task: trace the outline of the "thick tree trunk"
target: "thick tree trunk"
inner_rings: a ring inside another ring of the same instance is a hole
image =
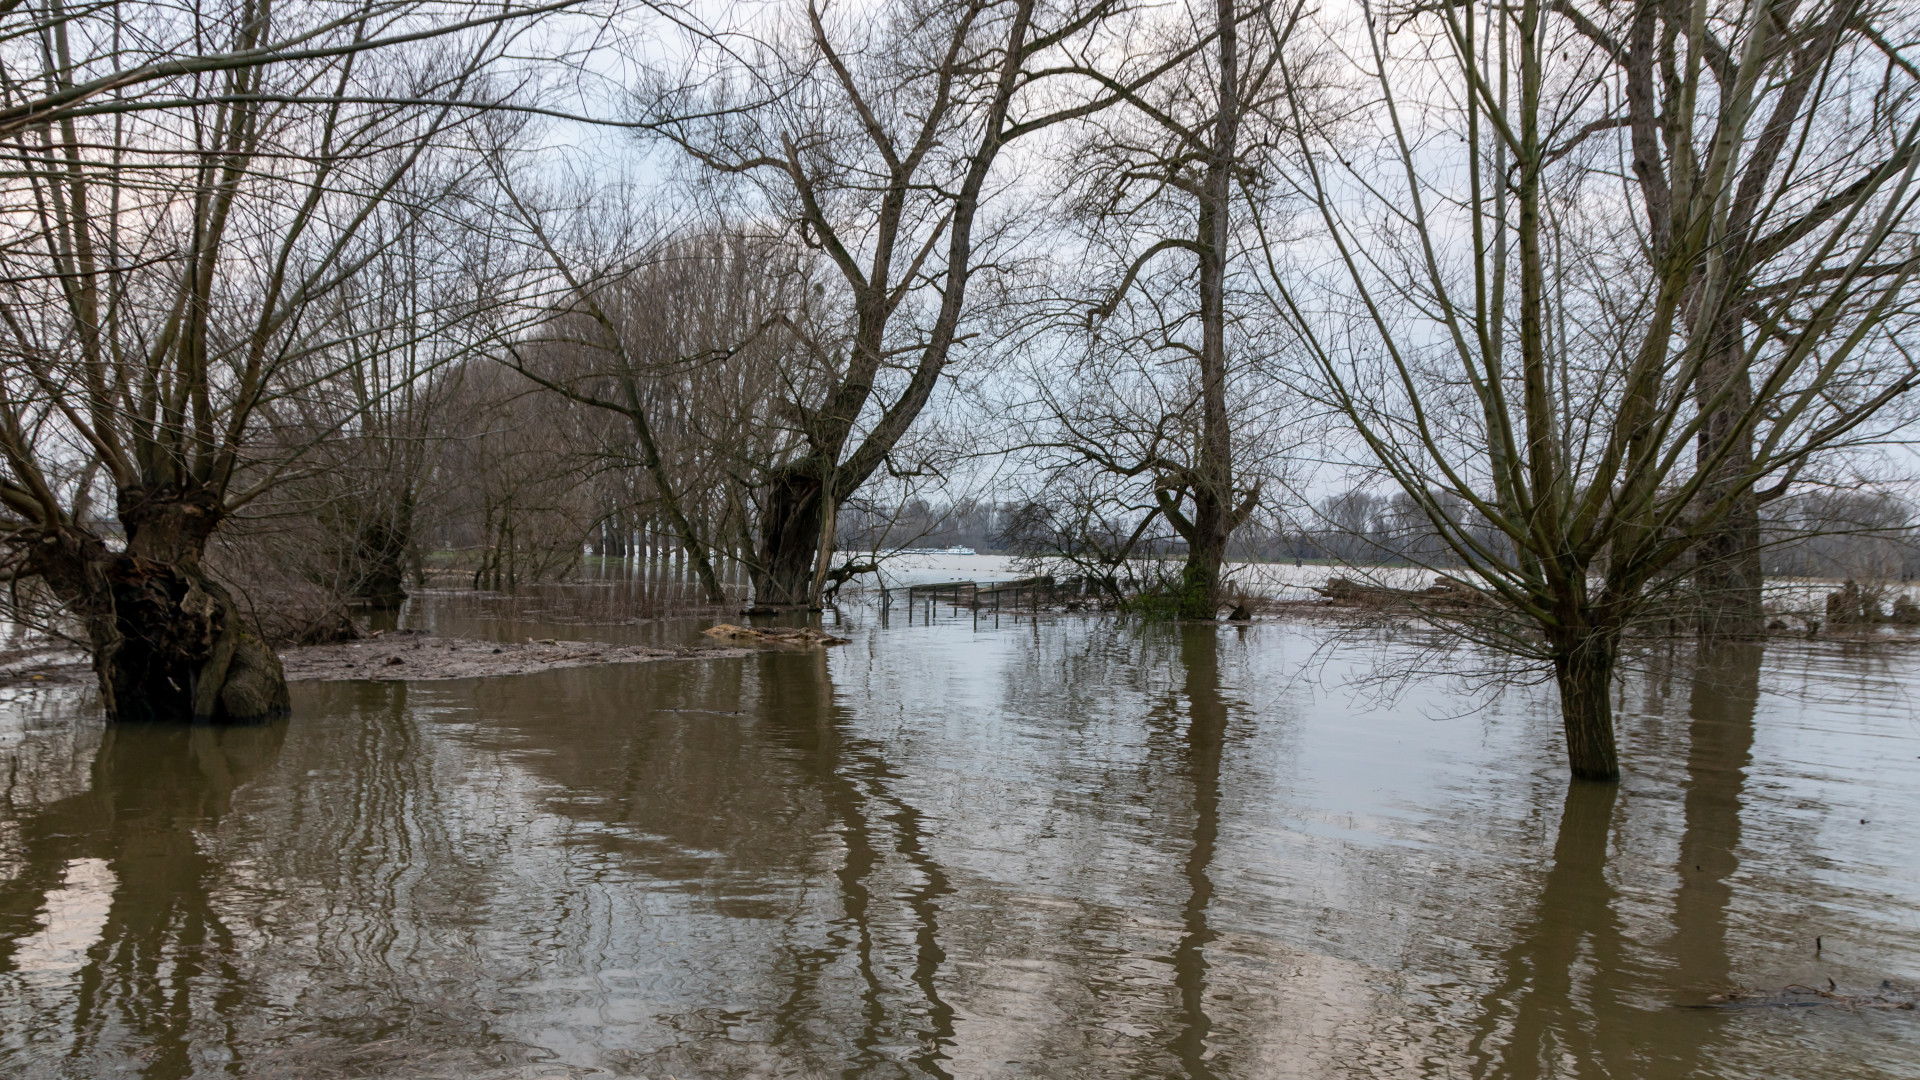
[[[1617,641],[1614,634],[1584,629],[1569,633],[1564,644],[1556,642],[1554,661],[1556,683],[1560,692],[1563,724],[1571,774],[1575,780],[1617,781],[1619,772],[1611,709],[1611,683],[1616,663]]]
[[[1757,504],[1751,494],[1737,498],[1733,512],[1696,547],[1694,578],[1699,606],[1697,631],[1702,639],[1713,641],[1746,641],[1764,638],[1765,619],[1762,604],[1763,574],[1760,553],[1760,524]]]
[[[406,496],[395,506],[364,523],[356,539],[357,574],[351,595],[353,599],[380,609],[399,608],[407,598],[405,581],[413,556],[412,524],[413,510],[411,496]]]
[[[1722,641],[1758,639],[1764,637],[1760,525],[1757,501],[1750,490],[1753,450],[1751,433],[1739,422],[1753,401],[1745,347],[1738,337],[1739,317],[1729,316],[1732,328],[1722,329],[1698,380],[1697,400],[1707,415],[1696,442],[1697,461],[1711,472],[1698,500],[1703,512],[1727,501],[1732,506],[1702,539],[1695,551],[1694,583],[1699,606],[1697,630],[1702,638]]]
[[[764,491],[761,515],[758,566],[753,569],[754,607],[772,610],[786,610],[809,607],[824,525],[823,503],[824,485],[812,462],[802,462],[776,472]]]
[[[279,658],[245,623],[228,593],[201,570],[201,555],[219,517],[214,499],[189,495],[162,498],[122,495],[120,518],[128,537],[124,551],[112,551],[101,539],[71,525],[41,534],[29,557],[29,566],[79,615],[85,627],[106,712],[110,720],[253,721],[287,713],[290,699]]]
[[[1213,620],[1219,612],[1221,590],[1220,579],[1228,533],[1225,524],[1230,510],[1215,499],[1204,497],[1196,490],[1192,535],[1188,539],[1188,554],[1182,575],[1179,614],[1181,619]]]

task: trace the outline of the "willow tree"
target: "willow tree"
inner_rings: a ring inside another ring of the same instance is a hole
[[[1781,8],[1696,2],[1663,24],[1642,64],[1623,64],[1573,17],[1554,18],[1545,2],[1446,6],[1389,28],[1371,16],[1364,29],[1383,159],[1361,152],[1368,140],[1351,128],[1317,146],[1302,138],[1295,173],[1326,224],[1312,255],[1274,245],[1271,282],[1278,309],[1303,341],[1321,398],[1351,425],[1364,456],[1415,500],[1499,615],[1451,624],[1552,671],[1574,778],[1611,780],[1619,774],[1609,692],[1624,638],[1657,597],[1681,588],[1691,555],[1758,500],[1786,490],[1824,459],[1874,438],[1917,377],[1902,341],[1916,268],[1914,171],[1920,146],[1920,79],[1871,49],[1816,49],[1814,85],[1766,77],[1754,58],[1808,44],[1786,34]],[[1777,250],[1755,281],[1726,272],[1736,230]],[[1784,141],[1796,160],[1750,194],[1743,168]],[[1653,166],[1657,153],[1674,159],[1662,199],[1620,179]],[[1634,105],[1651,71],[1665,86],[1657,126]],[[1744,378],[1727,378],[1728,335],[1736,337]]]
[[[86,638],[109,717],[242,719],[284,710],[288,700],[280,663],[201,563],[209,539],[233,513],[286,476],[296,455],[259,451],[263,416],[326,374],[342,335],[365,329],[337,318],[347,283],[430,214],[463,180],[458,168],[419,190],[409,212],[382,216],[436,146],[456,143],[487,65],[509,47],[527,8],[322,2],[284,10],[242,0],[188,9],[120,5],[13,8],[0,52],[11,109],[0,116],[10,166],[0,183],[13,229],[0,252],[0,533],[14,585],[49,594]]]
[[[1575,31],[1593,57],[1609,64],[1610,111],[1554,148],[1564,154],[1609,123],[1627,132],[1638,205],[1646,220],[1641,253],[1656,266],[1669,256],[1671,201],[1709,189],[1719,198],[1709,257],[1694,262],[1679,316],[1702,341],[1702,360],[1693,388],[1695,407],[1708,413],[1696,440],[1696,459],[1712,473],[1700,496],[1710,505],[1738,486],[1754,452],[1753,433],[1738,422],[1760,372],[1753,369],[1753,329],[1763,326],[1783,299],[1794,300],[1807,252],[1801,240],[1848,213],[1854,201],[1835,178],[1877,186],[1904,168],[1912,146],[1899,135],[1900,98],[1909,91],[1914,67],[1889,41],[1909,38],[1892,22],[1898,15],[1851,0],[1768,4],[1747,12],[1713,5],[1647,4],[1620,6],[1559,0],[1547,10]],[[1710,638],[1751,638],[1763,635],[1761,504],[1767,493],[1735,492],[1731,509],[1695,550],[1693,584],[1700,632]],[[1714,158],[1683,133],[1702,93],[1738,125],[1742,145],[1714,177],[1703,172]],[[1858,268],[1862,277],[1902,274],[1903,261],[1897,257]],[[1696,84],[1678,77],[1683,60],[1696,51],[1702,76]],[[1683,53],[1668,44],[1699,42]]]
[[[756,217],[786,221],[796,241],[821,253],[845,284],[847,333],[816,342],[809,374],[777,409],[794,434],[794,453],[764,466],[757,496],[757,555],[750,565],[758,604],[779,607],[818,605],[841,507],[878,469],[899,466],[891,457],[935,392],[962,337],[971,286],[997,255],[986,210],[996,189],[1011,182],[1000,162],[1010,146],[1065,120],[1087,116],[1115,102],[1121,91],[1091,85],[1077,73],[1079,55],[1127,48],[1109,25],[1125,8],[1118,0],[925,0],[876,19],[870,10],[796,4],[774,8],[763,23],[700,30],[690,78],[647,99],[647,127],[683,151]],[[1149,81],[1156,72],[1147,66],[1122,72],[1120,90]]]
[[[637,225],[601,205],[574,215],[564,232],[503,169],[498,174],[517,229],[562,289],[541,329],[503,348],[502,362],[546,390],[620,420],[624,435],[607,446],[603,468],[634,472],[633,501],[659,517],[683,550],[710,604],[728,601],[716,567],[718,555],[751,534],[742,491],[753,486],[742,476],[770,455],[758,452],[769,429],[767,409],[780,395],[781,352],[803,304],[791,297],[799,282],[791,251],[742,232],[718,229],[682,236],[636,235]]]

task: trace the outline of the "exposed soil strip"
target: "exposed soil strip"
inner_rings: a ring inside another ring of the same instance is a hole
[[[723,623],[703,631],[707,636],[727,640],[745,640],[787,645],[836,645],[850,643],[850,639],[833,636],[813,627],[752,627]]]
[[[668,647],[621,645],[587,641],[530,640],[516,643],[441,637],[399,630],[344,643],[286,648],[280,652],[288,680],[331,681],[364,680],[393,681],[428,681],[527,674],[547,670],[603,664],[742,657],[760,649],[705,644]],[[0,686],[84,685],[92,682],[95,676],[84,654],[74,650],[47,648],[0,652]]]
[[[288,680],[342,681],[346,680],[427,681],[526,674],[548,670],[603,664],[688,659],[713,659],[745,656],[756,650],[699,645],[659,647],[545,639],[515,643],[441,637],[415,633],[394,632],[351,642],[288,649],[281,653]]]

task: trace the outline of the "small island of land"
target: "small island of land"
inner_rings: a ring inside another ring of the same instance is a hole
[[[284,648],[279,652],[288,681],[430,681],[528,674],[548,670],[604,664],[650,662],[672,660],[737,658],[755,652],[757,648],[713,645],[646,646],[546,639],[515,642],[439,636],[417,631],[389,631],[345,642]],[[90,681],[93,674],[85,656],[77,650],[58,648],[12,650],[0,656],[0,686],[77,684]]]

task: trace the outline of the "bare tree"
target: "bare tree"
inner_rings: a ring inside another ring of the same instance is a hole
[[[248,82],[265,68],[298,65],[310,70],[333,68],[361,54],[423,44],[477,30],[489,30],[582,6],[583,0],[566,0],[534,5],[476,6],[461,4],[308,3],[296,12],[272,12],[266,5],[245,3],[224,11],[194,9],[188,18],[172,19],[156,9],[130,20],[118,8],[86,4],[24,5],[21,0],[0,0],[0,17],[15,16],[4,35],[6,54],[0,61],[0,139],[19,138],[36,131],[110,115],[269,99],[312,102],[325,95],[325,81],[314,84]],[[416,101],[390,87],[336,86],[335,90],[373,103],[408,104]],[[485,110],[501,108],[501,101],[465,95],[465,83],[441,85],[443,100]]]
[[[1779,499],[1763,507],[1763,564],[1769,575],[1821,579],[1853,579],[1875,590],[1884,590],[1888,584],[1911,579],[1920,567],[1920,537],[1913,505],[1882,490],[1822,488]]]
[[[1101,36],[1122,6],[1115,0],[928,0],[893,18],[874,20],[867,11],[834,11],[810,0],[796,26],[704,30],[698,70],[682,85],[650,95],[648,126],[719,179],[737,180],[741,197],[788,222],[802,243],[822,252],[844,281],[852,326],[844,352],[833,341],[812,342],[820,391],[783,402],[781,411],[805,450],[767,474],[759,502],[754,580],[757,603],[774,607],[818,605],[841,504],[888,461],[935,391],[962,335],[970,284],[982,268],[983,209],[1002,153],[1033,133],[1104,108],[1152,73],[1130,74],[1118,90],[1089,92],[1075,57],[1081,49],[1122,45]]]
[[[1300,6],[1217,0],[1169,9],[1161,22],[1164,53],[1177,63],[1151,83],[1126,92],[1124,107],[1098,117],[1075,152],[1076,210],[1093,225],[1095,249],[1116,249],[1122,260],[1090,318],[1092,369],[1075,372],[1082,379],[1115,362],[1114,353],[1140,353],[1128,381],[1163,385],[1172,371],[1178,381],[1157,391],[1167,418],[1146,423],[1164,435],[1133,460],[1115,460],[1105,439],[1086,443],[1087,463],[1150,479],[1158,512],[1184,542],[1187,560],[1175,596],[1180,617],[1211,620],[1221,603],[1221,569],[1231,535],[1259,503],[1258,469],[1236,473],[1235,449],[1265,417],[1250,414],[1245,392],[1235,410],[1233,382],[1247,377],[1247,360],[1231,356],[1229,339],[1235,329],[1230,269],[1247,247],[1237,204],[1262,195],[1254,148],[1271,141],[1282,95],[1300,91],[1279,74],[1301,16]],[[1106,427],[1090,416],[1056,417],[1067,430]],[[1098,389],[1077,388],[1082,403]],[[1089,68],[1088,76],[1112,82],[1105,74]]]
[[[452,565],[475,588],[513,593],[522,585],[563,577],[576,569],[589,539],[605,515],[594,484],[596,452],[610,423],[605,415],[539,389],[490,360],[469,362],[448,373],[437,390],[440,409],[453,420],[439,440],[422,498]]]
[[[238,512],[232,525],[241,538],[258,532],[282,535],[275,561],[337,595],[343,604],[395,609],[407,598],[406,579],[421,577],[423,515],[440,453],[471,424],[486,422],[461,411],[459,365],[491,349],[499,301],[492,294],[502,244],[481,225],[491,203],[491,186],[466,157],[442,157],[417,165],[401,184],[402,197],[388,201],[361,229],[393,238],[320,305],[334,329],[331,346],[287,367],[282,386],[263,411],[254,453],[266,461],[298,460],[273,487]],[[431,200],[432,213],[420,218],[416,209]]]
[[[504,362],[529,380],[573,402],[620,418],[626,434],[607,450],[642,474],[644,495],[687,553],[710,603],[724,603],[727,597],[715,569],[716,556],[750,535],[746,505],[755,489],[753,474],[780,458],[778,433],[769,438],[769,409],[785,388],[779,384],[797,366],[780,362],[802,305],[788,294],[804,287],[792,256],[774,242],[722,230],[681,237],[640,235],[602,211],[576,215],[576,230],[592,233],[598,241],[569,242],[501,175],[516,224],[558,279],[562,290],[542,328],[505,346]]]
[[[1462,564],[1512,618],[1470,624],[1493,644],[1549,667],[1559,688],[1571,773],[1582,780],[1618,777],[1609,691],[1624,636],[1653,600],[1688,577],[1687,557],[1752,504],[1785,489],[1820,459],[1868,439],[1917,379],[1900,341],[1916,261],[1913,178],[1920,130],[1912,72],[1867,48],[1823,52],[1821,89],[1786,107],[1797,160],[1827,164],[1772,173],[1748,236],[1788,227],[1763,294],[1718,284],[1744,182],[1739,163],[1769,152],[1774,106],[1801,93],[1793,80],[1763,80],[1759,63],[1723,82],[1724,60],[1788,46],[1776,8],[1698,5],[1656,37],[1667,105],[1660,130],[1633,127],[1614,106],[1647,88],[1624,79],[1612,54],[1540,0],[1514,6],[1457,6],[1412,15],[1396,32],[1371,14],[1361,37],[1389,151],[1384,166],[1370,169],[1355,134],[1297,147],[1298,188],[1320,208],[1332,271],[1322,276],[1297,247],[1270,246],[1275,304],[1310,351],[1322,399],[1350,421],[1367,457],[1415,500]],[[1683,162],[1667,201],[1648,206],[1618,179],[1656,163],[1650,135]],[[1458,499],[1506,542],[1488,546],[1436,493]],[[1724,376],[1724,334],[1741,327],[1740,380]],[[1657,258],[1643,258],[1641,225],[1660,234]]]
[[[1657,272],[1674,255],[1676,219],[1705,221],[1710,255],[1692,262],[1678,314],[1703,351],[1692,388],[1696,408],[1707,416],[1696,438],[1696,461],[1713,476],[1699,493],[1704,507],[1729,497],[1734,506],[1694,551],[1700,633],[1714,638],[1753,638],[1763,634],[1760,503],[1785,491],[1737,492],[1756,452],[1753,430],[1739,422],[1766,370],[1765,340],[1772,326],[1816,312],[1829,297],[1851,291],[1855,282],[1902,275],[1908,270],[1898,250],[1856,267],[1848,244],[1824,252],[1809,239],[1832,230],[1860,210],[1857,196],[1896,181],[1914,147],[1899,125],[1914,68],[1889,41],[1894,16],[1850,0],[1766,5],[1749,14],[1733,8],[1653,3],[1622,7],[1558,0],[1546,9],[1578,33],[1590,56],[1612,67],[1590,76],[1605,91],[1607,110],[1550,148],[1554,156],[1577,152],[1584,141],[1616,128],[1628,132],[1639,208],[1647,216],[1641,251]],[[1716,157],[1710,150],[1708,121],[1741,143],[1736,156]],[[1682,64],[1698,62],[1701,78],[1684,78]]]
[[[44,582],[85,632],[108,716],[243,718],[282,710],[288,701],[279,663],[201,563],[210,535],[296,468],[298,455],[266,457],[255,443],[266,411],[308,382],[353,330],[333,305],[366,266],[418,224],[467,174],[455,168],[421,191],[402,185],[433,154],[453,152],[482,92],[487,66],[512,44],[515,22],[496,9],[471,8],[468,28],[452,35],[433,23],[447,9],[402,5],[315,6],[287,13],[247,3],[206,8],[53,7],[5,45],[6,91],[27,120],[7,128],[5,194],[16,229],[0,250],[0,466],[1,529],[12,575]],[[120,41],[218,42],[211,65],[168,61],[128,83]],[[365,49],[368,40],[413,41],[408,51]],[[407,212],[380,218],[407,193],[415,197]]]
[[[1017,556],[1017,565],[1030,572],[1056,574],[1067,570],[1091,583],[1107,603],[1122,606],[1148,591],[1165,585],[1164,557],[1172,535],[1160,525],[1157,506],[1128,499],[1139,493],[1129,485],[1114,482],[1113,474],[1090,471],[1060,470],[1026,500],[1011,507],[1000,540]]]

